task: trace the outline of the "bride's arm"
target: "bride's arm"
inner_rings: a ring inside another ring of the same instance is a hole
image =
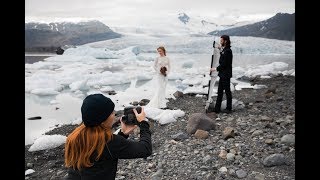
[[[156,58],[153,65],[154,70],[157,72],[159,71],[158,68],[159,70],[158,63],[158,58]]]

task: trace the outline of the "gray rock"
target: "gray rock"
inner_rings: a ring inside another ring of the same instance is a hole
[[[288,135],[284,135],[281,139],[281,143],[288,144],[286,145],[291,145],[295,144],[295,135],[291,134],[286,134]]]
[[[65,171],[61,170],[58,170],[57,174],[56,172],[57,176],[59,176]]]
[[[237,169],[236,174],[239,179],[245,178],[247,176],[247,172],[241,169],[239,170],[238,171]]]
[[[208,171],[209,168],[206,166],[202,166],[201,165],[200,170],[204,171]]]
[[[230,176],[237,177],[236,172],[234,169],[230,169],[228,173],[229,173]]]
[[[283,136],[287,134],[290,134],[288,129],[284,129],[280,130],[278,134],[281,136]]]
[[[27,167],[28,169],[32,169],[34,165],[33,163],[27,163]]]
[[[125,176],[119,176],[121,177],[117,177],[116,180],[120,180],[125,179]]]
[[[226,157],[228,161],[233,161],[235,157],[235,155],[231,153],[228,153]]]
[[[213,120],[214,119],[209,118],[205,113],[194,113],[189,116],[189,119],[187,125],[187,131],[190,135],[191,134],[195,133],[197,129],[205,130],[207,131],[211,130],[215,128],[215,124]]]
[[[282,154],[273,154],[267,157],[263,160],[263,165],[267,167],[278,166],[282,165],[286,163],[285,156]]]
[[[265,97],[268,99],[272,97],[274,93],[270,92],[268,93],[267,94],[266,92]]]
[[[136,106],[140,103],[138,101],[134,101],[129,103],[132,104],[130,105]]]
[[[140,106],[144,106],[148,104],[150,101],[149,99],[142,99],[139,103]]]
[[[287,115],[286,118],[288,120],[293,120],[294,118],[295,117],[291,115]]]
[[[259,120],[264,121],[272,121],[273,119],[267,116],[261,116],[261,119]]]
[[[257,180],[265,180],[265,175],[260,173],[259,173],[255,175],[254,179]]]
[[[279,97],[275,100],[279,101],[283,101],[283,97]]]
[[[152,180],[161,180],[161,178],[163,174],[163,169],[158,169],[151,177]]]
[[[237,160],[242,159],[242,156],[240,155],[236,155],[235,158]]]
[[[183,140],[188,139],[188,135],[182,132],[180,132],[176,134],[171,136],[175,141],[179,141]]]
[[[183,92],[179,91],[177,91],[173,94],[175,98],[183,97]]]
[[[221,150],[218,156],[223,159],[226,159],[227,157],[227,153],[228,155],[227,151],[223,150]]]
[[[220,171],[218,172],[225,173],[228,171],[226,167],[222,167],[218,170]]]
[[[215,178],[213,177],[215,177],[213,173],[208,173],[210,174],[207,174],[205,178],[207,180],[211,180]]]
[[[263,132],[262,130],[255,130],[252,134],[252,136],[258,136],[264,133]]]
[[[235,155],[237,154],[237,151],[234,149],[230,149],[230,151],[229,152]]]
[[[250,180],[265,180],[265,175],[259,172],[253,172],[248,176]]]
[[[281,118],[277,120],[276,119],[276,124],[278,124],[278,125],[285,121],[285,120]]]
[[[229,117],[225,120],[228,122],[230,122],[234,120],[234,118],[230,117]]]
[[[265,94],[268,93],[273,92],[271,93],[276,93],[277,86],[273,86],[269,88],[265,93]]]
[[[212,159],[210,155],[206,155],[203,159],[204,164],[205,163],[209,163],[212,162]]]
[[[266,144],[270,145],[274,143],[272,139],[266,139],[265,142]]]
[[[264,99],[262,97],[258,97],[255,99],[255,103],[260,103],[264,102]]]
[[[217,120],[217,114],[214,112],[209,112],[211,113],[206,113],[206,115],[210,118],[214,120]],[[219,120],[220,120],[220,119],[219,118]]]
[[[205,149],[211,150],[215,148],[211,145],[207,145],[206,147],[205,145]]]

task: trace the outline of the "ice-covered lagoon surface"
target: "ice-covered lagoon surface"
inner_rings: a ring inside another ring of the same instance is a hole
[[[212,50],[212,37],[192,37],[188,36],[170,37],[125,36],[122,38],[92,43],[73,49],[69,49],[62,55],[50,57],[42,61],[25,65],[25,111],[25,144],[30,144],[45,132],[59,125],[72,123],[77,124],[81,121],[80,107],[83,99],[86,95],[94,93],[103,93],[112,99],[116,105],[116,110],[119,110],[133,101],[139,101],[144,98],[151,99],[155,86],[152,80],[154,73],[152,66],[154,58],[157,57],[156,48],[161,45],[166,46],[168,56],[172,63],[172,71],[169,76],[169,83],[167,89],[167,98],[171,97],[176,90],[201,94],[207,92],[207,88],[201,88],[209,81],[208,70],[210,65]],[[234,56],[233,63],[233,77],[232,82],[239,83],[233,89],[237,90],[251,85],[235,80],[242,76],[249,76],[262,75],[267,78],[269,74],[281,73],[295,75],[295,42],[248,37],[231,37]],[[161,120],[163,114],[168,114],[167,119],[183,116],[181,112],[173,112],[154,109],[147,109],[147,115]],[[42,120],[27,120],[28,117],[41,116]],[[116,90],[117,95],[107,95],[110,90]],[[193,84],[193,87],[188,87],[188,84]]]

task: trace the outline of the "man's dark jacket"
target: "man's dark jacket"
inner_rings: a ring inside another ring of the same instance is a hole
[[[225,79],[233,77],[232,76],[232,61],[233,57],[232,50],[231,51],[230,47],[226,47],[220,52],[219,65],[216,69],[218,71],[218,75],[221,79]]]
[[[148,122],[143,121],[139,124],[140,130],[140,142],[135,141],[127,140],[128,136],[124,135],[121,131],[118,135],[113,135],[113,139],[107,144],[100,159],[97,161],[95,161],[93,167],[85,168],[79,171],[68,167],[68,175],[63,179],[68,180],[114,180],[116,176],[117,169],[118,159],[123,159],[144,158],[152,154],[151,135]]]

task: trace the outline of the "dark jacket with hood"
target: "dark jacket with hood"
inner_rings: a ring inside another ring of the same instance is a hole
[[[144,121],[139,123],[140,131],[140,142],[135,141],[127,140],[128,136],[125,135],[121,132],[116,135],[114,133],[112,140],[109,141],[106,146],[101,157],[98,161],[95,161],[93,166],[88,168],[81,169],[80,171],[68,167],[68,175],[63,179],[68,180],[114,180],[116,176],[117,169],[118,159],[123,159],[144,158],[149,156],[152,154],[151,135],[148,122]]]

